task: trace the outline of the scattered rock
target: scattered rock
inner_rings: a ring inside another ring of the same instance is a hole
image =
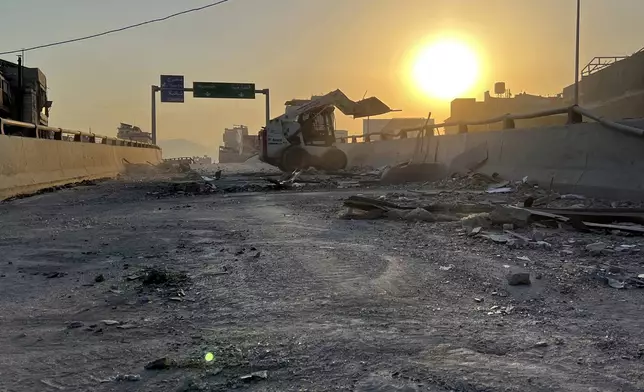
[[[536,249],[552,250],[552,246],[553,245],[545,241],[538,241],[533,243],[532,242],[532,247]]]
[[[101,320],[102,323],[108,326],[119,325],[120,323],[119,321],[113,320]]]
[[[81,328],[84,324],[84,323],[79,321],[76,321],[69,323],[67,326],[68,329],[74,329]]]
[[[546,347],[548,346],[548,342],[546,341],[540,341],[536,343],[535,343],[534,347],[539,348]]]
[[[114,382],[115,381],[129,381],[133,382],[140,381],[141,377],[140,375],[136,374],[125,374],[123,375],[119,374],[113,377]]]
[[[482,298],[475,297],[474,300],[475,302],[479,303],[484,302],[484,299]]]
[[[474,236],[480,234],[482,230],[482,227],[478,226],[479,227],[475,227],[470,231],[470,235]]]
[[[601,255],[603,251],[607,248],[606,244],[602,242],[597,242],[587,245],[585,247],[587,251],[593,255]]]
[[[525,262],[531,262],[531,259],[529,257],[525,256],[517,256],[517,259]]]
[[[502,227],[504,231],[507,230],[514,230],[514,224],[510,223],[506,223],[502,225]]]
[[[253,257],[255,259],[256,259],[260,258],[261,254],[262,253],[258,251]]]
[[[545,237],[545,235],[542,231],[535,229],[532,232],[532,240],[537,241],[535,242],[544,241]]]
[[[620,280],[611,278],[607,278],[607,280],[606,281],[609,286],[616,289],[624,289],[626,284],[625,283],[625,282]]]
[[[438,221],[437,220],[435,215],[423,208],[416,208],[405,214],[405,219],[411,221],[434,222]]]
[[[96,282],[97,283],[104,282],[105,280],[105,278],[103,274],[100,274],[98,275],[94,278],[95,283]]]
[[[439,269],[442,271],[449,271],[455,267],[453,264],[451,264],[447,266],[439,266]]]
[[[172,365],[172,361],[165,357],[164,358],[160,358],[149,363],[145,365],[145,369],[148,370],[162,370],[170,368]]]
[[[178,302],[182,302],[184,300],[180,297],[170,297],[169,300],[172,301]]]
[[[60,272],[52,272],[45,274],[45,275],[47,279],[60,278],[65,276],[67,274]]]
[[[509,285],[513,286],[522,285],[531,285],[530,274],[526,272],[518,272],[516,273],[512,273],[508,275],[507,276],[507,280]]]

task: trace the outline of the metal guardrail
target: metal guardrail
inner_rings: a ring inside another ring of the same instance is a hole
[[[85,132],[55,127],[43,126],[31,123],[22,122],[9,119],[0,118],[0,135],[6,135],[4,126],[9,126],[35,130],[33,138],[42,139],[49,139],[74,142],[92,143],[119,146],[124,146],[142,148],[148,148],[161,149],[157,145],[122,139],[97,134],[90,132]],[[64,135],[73,136],[73,139],[63,137]]]
[[[337,138],[335,139],[345,144],[347,139],[353,139],[354,143],[359,139],[363,138],[365,142],[370,142],[371,136],[380,136],[388,139],[406,139],[409,132],[417,132],[422,133],[428,131],[433,131],[438,128],[453,127],[458,127],[459,133],[468,133],[468,126],[487,125],[503,122],[503,129],[516,129],[515,120],[523,120],[558,115],[567,114],[569,124],[574,124],[583,122],[583,117],[586,117],[603,125],[608,128],[619,131],[639,136],[644,136],[644,129],[626,125],[615,122],[594,114],[589,110],[573,105],[573,106],[551,109],[528,113],[516,114],[508,114],[485,120],[457,122],[447,122],[438,124],[434,124],[411,128],[401,129],[398,133],[393,134],[378,132],[371,133],[367,135],[359,135]]]

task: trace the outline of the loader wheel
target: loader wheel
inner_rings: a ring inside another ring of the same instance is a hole
[[[295,170],[302,169],[307,169],[310,165],[310,157],[309,153],[305,150],[297,146],[293,146],[286,149],[282,155],[280,165],[280,169],[286,172],[291,172]]]
[[[346,154],[342,150],[335,148],[331,148],[322,154],[320,161],[323,170],[332,171],[336,171],[341,170],[346,168],[348,161]]]

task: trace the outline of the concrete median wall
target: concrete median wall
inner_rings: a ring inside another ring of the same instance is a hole
[[[49,187],[58,186],[85,180],[114,177],[125,170],[126,164],[157,164],[162,161],[161,150],[152,148],[143,148],[40,139],[0,135],[0,200],[22,194],[31,193]]]
[[[428,151],[427,162],[437,162],[457,168],[456,162],[467,161],[470,154],[473,158],[481,156],[481,149],[488,159],[477,171],[488,174],[497,173],[503,178],[510,180],[519,180],[526,176],[533,182],[549,187],[551,183],[559,191],[581,193],[596,197],[644,199],[644,139],[613,130],[596,123],[584,123],[575,125],[485,132],[431,137],[425,144]],[[348,154],[349,166],[367,165],[377,167],[410,161],[414,153],[417,139],[404,139],[389,141],[379,141],[368,143],[342,144],[338,146]],[[644,129],[644,120],[630,120],[622,123]]]

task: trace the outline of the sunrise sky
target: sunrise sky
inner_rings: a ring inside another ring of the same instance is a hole
[[[197,13],[101,38],[26,53],[26,65],[41,68],[47,76],[50,97],[54,102],[50,120],[53,125],[114,135],[120,121],[136,124],[150,131],[150,85],[159,83],[159,74],[184,74],[188,86],[194,81],[255,82],[258,88],[271,88],[272,118],[282,113],[284,100],[325,93],[340,87],[351,99],[374,94],[392,107],[404,110],[395,116],[425,116],[430,110],[439,121],[449,116],[449,99],[433,98],[418,86],[432,82],[429,76],[419,80],[414,69],[419,53],[433,42],[447,39],[464,44],[476,58],[476,77],[463,96],[479,97],[497,81],[505,81],[513,93],[556,94],[573,81],[575,0],[331,0],[231,0],[225,4]],[[2,0],[0,52],[90,34],[138,22],[209,3],[209,0],[55,0]],[[188,97],[185,104],[162,104],[158,106],[158,139],[187,139],[211,147],[214,155],[224,128],[236,124],[247,124],[255,133],[264,122],[263,97],[252,101],[199,100]],[[644,11],[643,0],[582,0],[581,56],[582,68],[593,56],[630,54],[644,46],[644,25],[639,20]],[[361,133],[361,121],[338,116],[338,128]],[[15,62],[14,54],[2,58]]]

